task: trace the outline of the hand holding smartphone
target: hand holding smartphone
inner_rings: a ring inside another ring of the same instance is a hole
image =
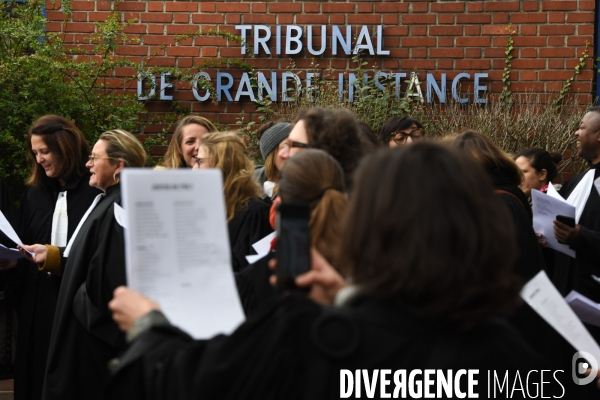
[[[563,223],[572,228],[574,228],[576,224],[574,218],[565,216],[563,215],[557,215],[556,218],[557,221]]]
[[[276,249],[277,265],[277,277],[278,287],[284,290],[306,290],[297,288],[294,282],[296,277],[310,270],[310,246],[309,223],[310,211],[307,204],[290,204],[282,203],[277,207],[278,212],[276,225],[277,229],[277,245]]]

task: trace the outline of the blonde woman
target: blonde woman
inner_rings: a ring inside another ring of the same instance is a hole
[[[200,146],[200,141],[203,136],[208,133],[215,132],[217,129],[211,121],[203,117],[195,115],[189,115],[179,120],[173,134],[172,139],[166,152],[163,162],[158,166],[164,168],[192,168]]]
[[[260,185],[253,179],[254,165],[245,152],[246,148],[244,142],[238,134],[233,132],[215,132],[203,136],[194,167],[194,169],[217,168],[222,171],[225,202],[232,256],[233,269],[237,272],[249,264],[244,256],[254,253],[251,245],[270,233],[272,229],[269,224],[269,212],[270,204],[259,197],[262,192]]]

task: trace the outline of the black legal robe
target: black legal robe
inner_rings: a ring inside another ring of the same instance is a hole
[[[247,255],[256,254],[252,247],[252,245],[273,231],[269,223],[269,213],[270,207],[269,203],[258,198],[252,198],[244,209],[240,210],[228,224],[228,228],[230,243],[232,254],[232,263],[234,272],[238,272],[248,265],[246,258]]]
[[[124,336],[112,319],[108,304],[116,287],[126,284],[125,268],[124,229],[116,220],[114,214],[115,203],[119,204],[121,200],[120,187],[116,185],[108,188],[105,196],[90,214],[77,235],[64,266],[64,270],[51,337],[43,396],[43,400],[91,400],[100,398],[101,391],[108,377],[107,365],[110,359],[114,358],[124,342]]]
[[[592,185],[590,194],[578,223],[581,227],[578,236],[570,247],[576,251],[576,259],[559,252],[555,252],[554,257],[555,261],[553,282],[562,294],[566,295],[572,290],[576,290],[596,302],[600,302],[600,284],[592,276],[600,277],[600,196],[596,188]],[[568,197],[586,173],[575,176],[564,184],[559,192],[564,198]],[[600,163],[591,166],[595,171],[594,179],[600,178]]]
[[[37,400],[41,398],[53,320],[61,281],[61,277],[38,271],[37,265],[23,258],[19,262],[16,278],[10,288],[10,297],[18,313],[19,327],[17,341],[17,351],[15,371],[15,400]],[[68,220],[67,239],[70,239],[79,222],[97,195],[102,192],[96,188],[89,186],[89,173],[86,169],[82,176],[69,179],[62,188],[57,180],[43,176],[40,185],[27,186],[21,202],[19,235],[25,244],[49,244],[51,239],[52,220],[58,194],[63,191],[67,191],[67,208]]]
[[[402,369],[411,370],[428,368],[445,369],[479,368],[480,398],[486,398],[486,369],[512,370],[511,380],[516,370],[538,369],[541,365],[537,357],[514,329],[504,322],[487,322],[471,331],[457,333],[423,320],[402,307],[372,299],[360,299],[347,306],[337,309],[317,305],[300,295],[293,294],[273,303],[254,314],[230,336],[219,335],[209,340],[196,341],[173,326],[154,327],[137,337],[120,359],[105,393],[105,400],[214,399],[340,399],[340,369],[367,369],[372,376],[373,369]],[[363,387],[361,398],[367,398]]]

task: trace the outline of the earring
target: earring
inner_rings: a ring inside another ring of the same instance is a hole
[[[113,173],[113,179],[115,182],[115,184],[118,184],[120,180],[118,180],[120,179],[116,177],[116,173],[117,172]]]

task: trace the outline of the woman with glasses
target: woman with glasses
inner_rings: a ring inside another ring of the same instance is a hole
[[[204,136],[198,152],[194,169],[217,168],[223,172],[223,185],[230,243],[231,247],[233,271],[238,272],[248,265],[246,256],[255,253],[251,246],[273,231],[269,223],[269,204],[260,198],[262,191],[260,185],[253,179],[254,165],[246,154],[246,147],[240,136],[233,132],[215,132]]]
[[[170,143],[165,154],[164,159],[160,166],[164,168],[192,168],[195,162],[194,158],[197,154],[202,136],[208,133],[215,132],[217,129],[211,121],[203,117],[195,115],[189,115],[179,120],[175,129]]]
[[[410,144],[423,138],[423,125],[417,120],[413,118],[405,116],[393,116],[386,121],[380,130],[379,137],[382,143],[392,148]]]
[[[47,115],[41,117],[32,124],[27,135],[27,141],[31,158],[31,170],[21,202],[20,215],[20,228],[15,226],[23,243],[47,243],[64,248],[72,236],[79,222],[100,191],[89,185],[90,175],[85,166],[90,149],[84,134],[70,121],[58,115]],[[15,307],[19,315],[18,348],[15,363],[15,399],[41,399],[47,357],[54,315],[61,283],[61,276],[38,270],[38,266],[24,259],[20,259],[14,283],[9,289]]]
[[[90,155],[86,165],[90,173],[89,185],[101,190],[101,194],[97,196],[79,223],[66,248],[39,244],[22,247],[34,253],[32,260],[39,264],[40,271],[63,275],[50,342],[43,396],[44,400],[83,399],[99,399],[108,376],[107,363],[116,356],[124,341],[124,337],[112,320],[108,305],[112,292],[116,287],[125,283],[125,270],[124,229],[116,216],[121,199],[120,175],[124,168],[145,166],[146,154],[136,137],[124,130],[111,130],[101,134]]]

